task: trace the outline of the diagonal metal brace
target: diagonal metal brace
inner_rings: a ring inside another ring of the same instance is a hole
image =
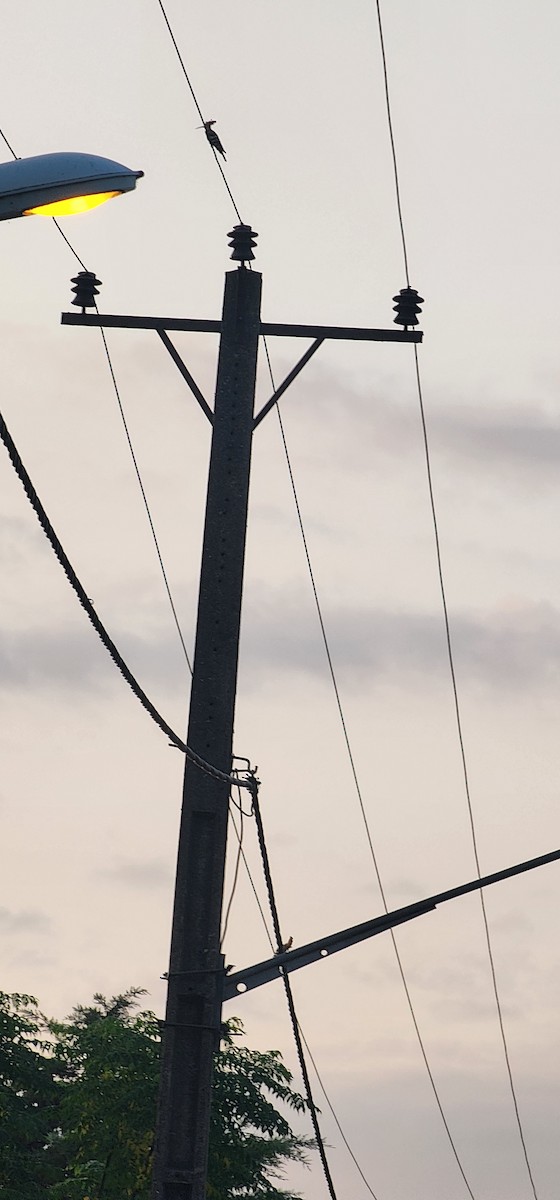
[[[189,387],[192,393],[212,425],[214,419],[213,414],[203,394],[199,388],[165,330],[161,327],[157,327],[157,332],[159,336]]]
[[[257,429],[256,428],[284,393],[303,368],[323,343],[324,337],[318,337],[312,344],[300,359],[288,375],[275,391],[273,395],[265,405],[261,409],[253,421],[253,430]]]

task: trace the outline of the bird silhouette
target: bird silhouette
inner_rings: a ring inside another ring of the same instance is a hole
[[[200,128],[204,128],[207,139],[212,148],[223,156],[226,161],[226,156],[224,148],[218,135],[212,127],[215,125],[216,121],[213,119],[204,122]]]

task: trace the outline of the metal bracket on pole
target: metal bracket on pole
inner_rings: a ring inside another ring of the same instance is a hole
[[[326,958],[339,951],[434,910],[440,904],[560,859],[560,849],[437,894],[415,903],[289,951],[280,954],[225,977],[223,997],[225,1001],[241,995],[248,991],[312,963]]]

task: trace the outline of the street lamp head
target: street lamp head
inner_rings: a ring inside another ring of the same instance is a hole
[[[102,203],[110,198],[135,189],[137,179],[143,176],[143,171],[134,171],[114,161],[94,155],[64,152],[35,156],[0,164],[0,221],[33,214],[52,216],[67,215],[85,211]]]

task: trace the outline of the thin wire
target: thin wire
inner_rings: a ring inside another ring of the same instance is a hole
[[[181,67],[194,103],[203,125],[204,125],[204,117],[198,100],[189,76],[174,33],[162,0],[157,0]],[[220,171],[224,183],[232,203],[239,222],[243,224],[241,216],[229,184],[221,163],[214,148],[211,145],[215,161]]]
[[[288,973],[282,971],[282,976],[301,1073],[316,1140],[317,1147],[331,1200],[337,1200],[336,1194],[319,1125],[317,1111],[314,1101],[292,991]],[[254,812],[273,926],[277,944],[276,948],[277,952],[282,952],[283,942],[264,833],[258,795],[258,784],[255,780],[252,795]]]
[[[376,1195],[370,1185],[352,1148],[349,1143],[336,1112],[335,1111],[320,1074],[315,1060],[303,1031],[300,1025],[300,1032],[309,1058],[311,1062],[320,1087],[330,1111],[345,1145],[367,1189],[374,1200],[377,1200]]]
[[[158,541],[147,497],[134,450],[110,354],[104,329],[100,325],[100,332],[116,398],[130,453],[148,520],[172,614],[185,658],[191,675],[192,675],[192,666],[180,625]],[[97,304],[94,305],[99,316],[99,310]]]
[[[61,236],[84,271],[88,269],[69,240],[67,236],[63,231],[57,219],[53,217],[52,219],[53,223]]]
[[[321,1089],[346,1147],[360,1175],[373,1198],[377,1200],[373,1191],[346,1136],[320,1074],[316,1062],[306,1039],[300,1023],[298,1022],[300,1033]],[[259,898],[244,851],[241,851],[242,857],[247,875],[258,907],[265,932],[271,951],[275,949],[273,939],[270,932],[268,922]],[[240,838],[234,823],[235,835]]]
[[[473,809],[472,804],[455,669],[450,626],[444,579],[437,517],[433,487],[429,447],[417,348],[415,343],[414,348],[415,371],[422,428],[429,494],[435,542],[437,565],[446,636],[447,648],[460,753],[475,864],[479,879],[481,874]],[[511,1066],[489,928],[484,897],[481,890],[480,901],[493,988],[506,1067],[520,1141],[534,1200],[538,1200],[521,1119]],[[376,0],[376,6],[384,77],[387,120],[393,161],[396,203],[402,242],[403,255],[407,286],[410,286],[407,248],[402,211],[397,160],[394,137],[380,1]]]
[[[231,890],[225,913],[220,943],[220,949],[222,949],[225,939],[231,910],[237,887],[242,850],[243,850],[244,814],[241,802],[241,798],[239,795],[239,803],[234,804],[240,813],[240,827],[238,832],[230,802],[229,817],[237,837],[238,847]]]
[[[0,136],[3,140],[5,144],[15,160],[18,160],[18,156],[8,140],[2,129],[0,129]]]
[[[399,177],[391,111],[387,66],[380,4],[380,0],[376,0],[376,5],[383,71],[387,118],[392,156],[397,209],[401,235],[406,281],[407,287],[410,287],[407,249],[404,226],[400,194]]]
[[[481,872],[475,823],[471,797],[470,785],[456,675],[450,623],[444,578],[438,522],[434,494],[430,452],[417,348],[414,344],[415,369],[420,411],[430,505],[434,532],[437,567],[444,620],[446,641],[462,770],[472,844],[477,876],[481,879]],[[538,1200],[535,1184],[529,1158],[513,1077],[500,997],[484,896],[481,891],[480,902],[494,994],[505,1061],[516,1121],[525,1162],[534,1198]]]
[[[335,672],[311,560],[283,424],[279,404],[276,409],[294,502],[324,647],[352,775],[375,873],[385,914],[389,911],[388,905],[366,812]],[[460,1159],[443,1107],[431,1068],[416,1016],[394,931],[389,930],[403,988],[422,1056],[433,1093],[454,1158],[471,1199],[475,1199]],[[273,391],[275,386],[266,340],[263,338]]]
[[[101,325],[100,332],[119,409],[137,478],[147,515],[160,566],[173,617],[189,671],[192,676],[192,666],[180,626],[163,561],[151,514],[129,432],[110,354],[104,330]],[[56,218],[51,218],[57,230],[82,268],[87,271],[85,264],[65,234]],[[17,158],[13,149],[1,130],[0,133],[14,157]],[[99,309],[95,303],[96,312],[99,316]]]
[[[68,246],[72,253],[84,270],[87,269],[85,265],[59,224],[55,217],[51,218],[59,233]],[[3,131],[0,128],[0,135],[13,157],[16,161],[20,161],[19,157],[11,145]]]
[[[250,869],[244,850],[241,848],[241,855],[253,894],[259,910],[261,918],[270,948],[273,953],[275,949],[273,940],[269,928],[266,916],[257,891]],[[237,836],[237,829],[234,827]]]

